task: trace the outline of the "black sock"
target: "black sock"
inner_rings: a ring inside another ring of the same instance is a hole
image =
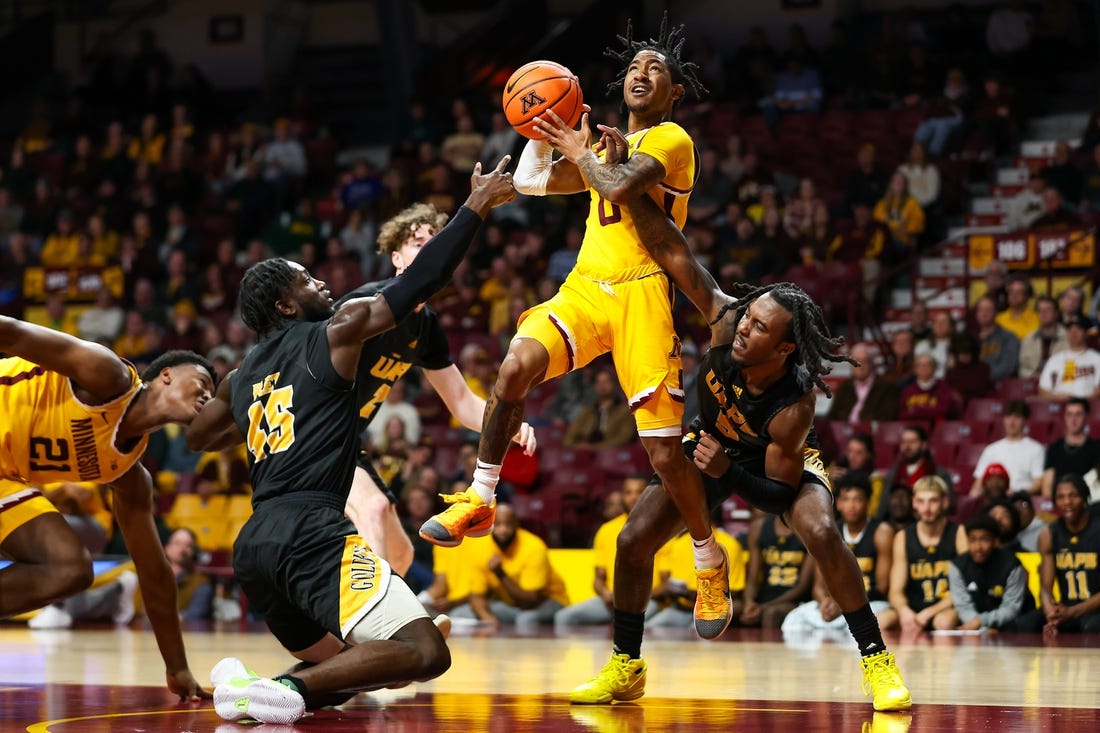
[[[636,613],[615,609],[613,613],[614,625],[614,651],[618,654],[626,654],[633,660],[641,657],[640,651],[644,630],[644,613]]]
[[[859,609],[850,613],[843,613],[850,631],[856,642],[862,656],[869,656],[886,650],[876,616],[871,610],[870,604],[868,603]]]
[[[294,689],[304,698],[308,696],[308,690],[306,685],[300,678],[287,674],[282,674],[272,678],[274,681],[282,683],[290,683],[290,686]]]

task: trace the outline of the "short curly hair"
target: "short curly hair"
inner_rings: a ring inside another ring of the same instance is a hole
[[[448,215],[444,212],[438,210],[434,205],[425,203],[415,203],[392,217],[381,226],[377,239],[378,251],[383,254],[391,254],[409,239],[420,225],[427,224],[432,227],[434,233],[438,233],[448,221]]]

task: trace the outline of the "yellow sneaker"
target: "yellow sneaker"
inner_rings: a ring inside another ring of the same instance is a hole
[[[697,577],[697,596],[694,611],[694,624],[698,635],[704,639],[715,639],[725,631],[732,619],[732,602],[729,586],[729,563],[728,552],[723,546],[719,545],[724,560],[718,567],[711,569],[696,569]]]
[[[902,713],[893,713],[875,712],[871,721],[865,721],[862,726],[862,733],[909,733],[913,715]]]
[[[442,499],[450,505],[446,510],[424,522],[419,531],[420,537],[436,545],[447,547],[454,547],[460,544],[465,536],[478,537],[485,536],[491,532],[494,523],[496,502],[486,504],[472,487],[463,492],[452,494],[441,494]]]
[[[637,699],[644,695],[647,668],[644,659],[631,659],[627,654],[613,654],[610,660],[594,678],[572,690],[569,696],[570,702],[576,704],[606,704],[615,701],[628,701]]]
[[[862,657],[861,662],[863,670],[863,694],[873,694],[873,706],[876,711],[898,711],[911,709],[912,703],[910,693],[903,681],[892,653],[883,651],[873,655]]]

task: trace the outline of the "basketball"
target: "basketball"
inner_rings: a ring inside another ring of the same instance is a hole
[[[545,138],[534,129],[533,119],[551,109],[570,126],[574,127],[579,121],[582,114],[583,100],[578,78],[566,67],[555,62],[544,60],[537,60],[523,65],[514,72],[505,86],[503,94],[503,110],[507,119],[516,131],[525,137],[538,140]]]

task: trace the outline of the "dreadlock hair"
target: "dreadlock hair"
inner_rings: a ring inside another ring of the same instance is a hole
[[[710,325],[718,323],[729,310],[736,309],[738,321],[743,317],[752,302],[767,294],[792,314],[785,337],[794,342],[795,349],[788,358],[792,363],[803,367],[811,381],[831,398],[831,390],[821,377],[831,372],[830,363],[844,362],[858,366],[859,362],[849,356],[834,353],[844,342],[843,337],[831,337],[820,308],[796,283],[782,282],[757,287],[743,283],[734,284],[733,292],[737,300],[724,306]]]
[[[610,98],[618,89],[620,93],[625,83],[627,69],[635,56],[643,50],[651,50],[661,54],[665,59],[674,83],[682,84],[691,89],[697,100],[709,93],[697,76],[698,65],[693,62],[681,60],[680,56],[685,40],[683,33],[683,24],[670,28],[667,10],[663,15],[658,38],[638,41],[633,39],[632,21],[628,20],[626,36],[616,36],[624,48],[619,50],[609,47],[603,52],[605,56],[616,60],[622,64],[620,74],[607,86],[607,93]]]
[[[287,295],[297,275],[287,260],[280,258],[271,258],[254,264],[247,270],[242,278],[239,293],[239,300],[241,317],[245,324],[259,336],[283,326],[288,321],[275,307],[276,301]]]
[[[401,211],[383,224],[380,229],[377,238],[378,251],[383,254],[391,254],[413,235],[418,227],[424,224],[429,225],[437,234],[448,221],[448,215],[444,212],[439,211],[434,205],[426,203],[414,203]]]
[[[140,377],[143,382],[153,381],[162,370],[185,364],[194,364],[207,372],[212,381],[216,384],[218,380],[216,372],[212,364],[204,357],[194,352],[185,350],[171,350],[154,359],[141,373]]]

